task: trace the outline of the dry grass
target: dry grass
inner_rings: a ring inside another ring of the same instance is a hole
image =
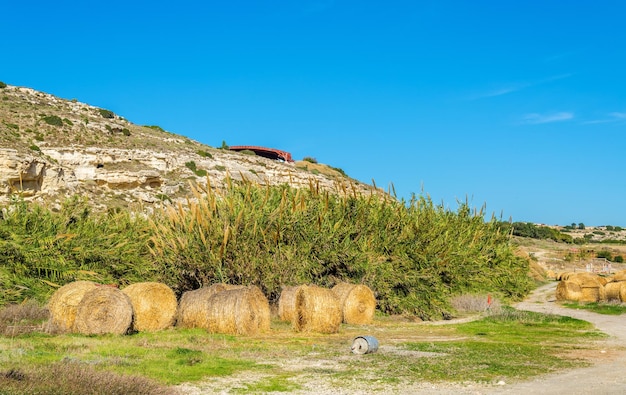
[[[4,306],[0,311],[0,335],[10,337],[16,336],[33,332],[40,332],[45,330],[45,324],[49,317],[49,313],[48,309],[41,306],[37,303],[32,301]]]
[[[0,394],[32,394],[61,395],[71,394],[76,395],[174,395],[179,393],[174,389],[169,388],[144,377],[122,375],[111,372],[97,370],[91,365],[73,362],[61,362],[46,366],[40,366],[36,369],[10,369],[4,372],[0,371]]]

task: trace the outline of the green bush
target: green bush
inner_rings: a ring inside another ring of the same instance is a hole
[[[484,222],[483,212],[475,212],[463,204],[456,213],[434,205],[428,197],[420,197],[408,202],[398,202],[370,197],[343,197],[319,192],[314,189],[300,190],[287,186],[275,187],[259,187],[247,182],[240,185],[231,181],[227,191],[219,192],[207,189],[208,194],[191,203],[188,211],[170,208],[159,218],[155,219],[152,252],[156,264],[164,268],[163,274],[179,293],[217,282],[258,285],[273,302],[278,300],[282,286],[309,283],[329,287],[340,281],[368,284],[378,294],[379,307],[383,312],[416,315],[425,319],[445,317],[450,314],[449,298],[455,294],[487,292],[506,298],[519,298],[527,293],[533,285],[528,277],[528,262],[514,254],[507,235],[501,233],[496,221]]]
[[[619,263],[623,263],[624,261],[624,260],[623,256],[619,255],[617,255],[613,258],[613,262]]]
[[[63,121],[59,116],[53,115],[49,115],[51,116],[45,116],[42,118],[44,122],[45,122],[50,125],[55,126],[63,126]]]
[[[301,160],[308,162],[313,163],[318,163],[316,159],[317,158],[311,157],[307,157],[309,156],[305,157]]]
[[[131,134],[130,130],[126,128],[122,129],[122,134],[125,136],[130,136]]]
[[[98,111],[103,118],[109,119],[113,119],[115,116],[115,115],[112,111],[104,109],[98,109]]]
[[[29,148],[34,151],[40,152],[41,151],[40,147],[37,147],[39,146],[32,144],[34,145],[30,145]]]
[[[212,154],[206,151],[202,150],[199,150],[196,152],[199,156],[212,159],[213,158]]]
[[[0,82],[0,89],[3,89],[7,87],[7,84],[1,81]]]

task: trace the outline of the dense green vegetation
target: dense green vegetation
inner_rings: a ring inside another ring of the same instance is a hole
[[[83,201],[70,201],[58,212],[18,201],[2,211],[0,226],[0,287],[5,290],[2,303],[31,298],[45,300],[57,286],[78,279],[89,279],[104,283],[124,284],[151,280],[165,282],[179,293],[216,282],[258,285],[272,301],[276,301],[283,285],[311,283],[329,287],[340,281],[365,283],[375,290],[382,312],[412,314],[428,320],[446,317],[451,313],[450,296],[466,293],[490,292],[502,298],[520,298],[532,288],[527,261],[514,255],[509,239],[495,220],[485,222],[482,211],[475,211],[463,203],[455,212],[433,204],[429,198],[420,195],[409,202],[354,194],[346,187],[337,194],[322,192],[314,185],[305,190],[288,187],[261,187],[251,183],[231,184],[225,191],[200,194],[185,207],[178,205],[148,219],[127,212],[93,213]]]
[[[532,223],[518,222],[509,223],[507,222],[501,222],[500,225],[505,231],[510,232],[515,236],[526,237],[537,239],[546,239],[553,240],[557,242],[573,243],[574,239],[569,235],[559,231],[559,230],[545,226],[538,226]]]

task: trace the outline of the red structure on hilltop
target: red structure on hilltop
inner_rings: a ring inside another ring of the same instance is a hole
[[[285,151],[270,148],[255,146],[230,146],[229,149],[233,151],[238,151],[249,150],[254,152],[259,156],[265,157],[271,159],[278,160],[282,160],[288,162],[294,162],[290,153]]]

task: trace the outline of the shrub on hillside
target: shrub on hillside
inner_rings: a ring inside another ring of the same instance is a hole
[[[63,121],[59,116],[53,115],[49,115],[51,116],[45,116],[42,118],[44,122],[45,122],[50,125],[57,126],[63,126]]]
[[[114,118],[115,114],[112,111],[104,109],[98,109],[98,111],[103,118],[110,119]]]

